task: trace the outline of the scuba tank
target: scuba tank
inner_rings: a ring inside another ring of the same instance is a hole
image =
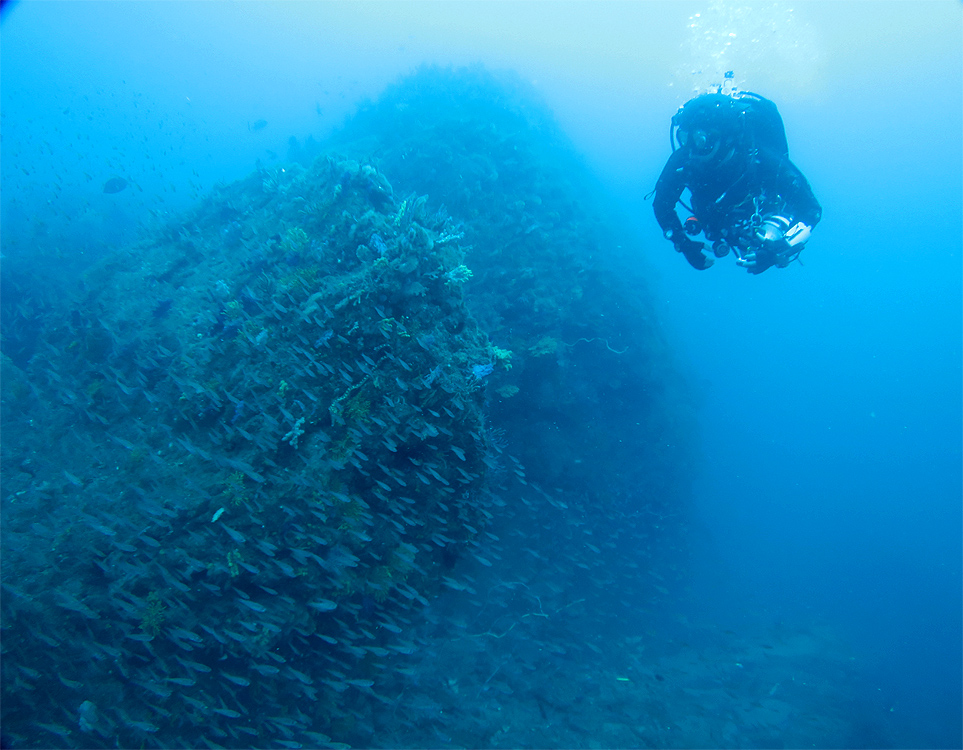
[[[733,71],[727,71],[724,75],[724,79],[719,88],[719,93],[729,96],[735,96],[736,91],[733,79],[734,75]]]

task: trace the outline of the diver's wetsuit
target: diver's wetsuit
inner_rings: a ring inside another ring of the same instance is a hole
[[[777,214],[812,227],[821,219],[821,209],[805,177],[790,160],[782,121],[774,104],[756,94],[746,94],[734,99],[724,94],[707,94],[690,101],[672,121],[681,130],[695,131],[704,128],[714,133],[720,146],[704,156],[684,142],[670,156],[657,182],[653,207],[658,222],[664,233],[695,268],[707,268],[712,262],[701,253],[702,244],[687,239],[675,207],[687,187],[691,194],[691,208],[701,230],[710,241],[725,240],[741,256],[759,250],[761,242],[755,233],[764,217]],[[751,270],[757,273],[773,263],[769,262]]]
[[[814,227],[821,217],[821,209],[806,178],[788,158],[774,154],[770,151],[757,151],[741,159],[734,155],[723,165],[707,165],[691,160],[685,149],[679,149],[671,155],[657,183],[653,206],[658,223],[667,236],[683,231],[682,224],[674,208],[686,187],[691,191],[692,209],[709,240],[719,239],[739,223],[750,218],[755,211],[754,198],[759,198],[769,211],[789,210],[793,218]]]

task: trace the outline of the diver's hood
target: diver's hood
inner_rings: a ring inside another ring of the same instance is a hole
[[[691,128],[697,126],[719,130],[734,125],[735,121],[744,109],[733,97],[723,94],[704,94],[686,103],[673,118],[673,123],[681,128]]]

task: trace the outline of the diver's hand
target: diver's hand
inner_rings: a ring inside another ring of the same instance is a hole
[[[703,254],[704,243],[693,241],[686,236],[674,244],[676,251],[682,253],[693,268],[700,270],[704,270],[713,265],[714,259]]]
[[[773,264],[764,251],[749,251],[736,261],[737,265],[741,266],[747,269],[748,273],[755,275],[761,273],[767,269]]]
[[[755,275],[761,273],[774,265],[778,267],[785,267],[789,264],[787,252],[789,248],[784,240],[766,241],[761,247],[748,252],[741,258],[737,260],[737,264],[746,268],[749,273]]]

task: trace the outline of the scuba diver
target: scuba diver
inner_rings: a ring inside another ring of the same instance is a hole
[[[664,235],[695,269],[704,270],[715,262],[702,251],[706,244],[692,238],[701,234],[711,243],[714,257],[725,257],[731,248],[739,265],[756,275],[773,266],[785,267],[798,257],[821,215],[821,208],[801,171],[789,159],[784,125],[775,104],[756,94],[719,87],[718,92],[701,95],[687,102],[672,118],[670,129],[671,154],[656,184],[653,208]],[[691,213],[683,225],[674,208],[678,202]],[[690,191],[691,208],[680,200],[685,189]],[[731,82],[732,72],[727,72],[726,83]]]

